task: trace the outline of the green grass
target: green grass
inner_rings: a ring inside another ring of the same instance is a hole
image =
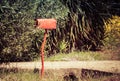
[[[0,72],[0,81],[65,81],[67,80],[63,80],[63,77],[68,74],[64,73],[67,72],[72,71],[73,73],[78,72],[79,73],[79,70],[58,70],[60,71],[56,70],[52,70],[54,71],[50,70],[46,71],[45,74],[44,78],[41,80],[39,74],[39,72],[37,72],[35,73],[34,71],[30,70],[17,70],[16,72],[12,70],[13,71],[6,71],[5,69],[1,69]],[[120,77],[115,75],[109,76],[104,76],[96,78],[89,77],[87,78],[80,78],[80,74],[76,74],[75,75],[77,79],[78,77],[78,81],[118,81],[120,78]],[[69,80],[67,81],[72,81],[73,80]]]
[[[23,70],[15,68],[9,69],[2,68],[1,70],[0,68],[0,81],[63,81],[63,79],[60,72],[59,73],[55,72],[55,69],[54,72],[50,70],[45,72],[44,76],[45,77],[41,79],[40,77],[39,70],[38,69],[30,70]],[[62,77],[59,77],[60,76]]]
[[[49,58],[45,57],[46,62],[47,61],[75,61],[73,60],[80,61],[89,61],[102,60],[111,60],[111,57],[113,57],[109,54],[105,54],[101,52],[94,52],[88,51],[86,52],[74,52],[67,54],[69,53],[64,54],[66,53],[59,53],[55,55],[48,57]]]
[[[20,72],[16,71],[18,72],[10,71],[5,71],[3,68],[3,70],[0,74],[0,81],[39,81],[39,77],[38,74],[36,74],[30,71],[18,71]]]

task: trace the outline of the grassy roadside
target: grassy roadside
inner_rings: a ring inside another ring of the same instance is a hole
[[[79,73],[79,70],[71,70],[73,69],[67,70],[58,70],[60,71],[56,70],[52,70],[54,71],[48,70],[49,71],[45,72],[45,75],[43,79],[41,80],[40,79],[38,71],[39,73],[38,69],[37,71],[33,70],[35,71],[31,70],[17,70],[19,69],[15,70],[14,69],[12,70],[8,70],[4,69],[0,71],[0,81],[115,81],[119,81],[120,77],[118,75],[106,76],[102,76],[94,78],[90,75],[86,78],[82,78],[79,74],[76,74],[76,72]],[[77,79],[75,80],[71,80],[70,73],[69,74],[64,72],[68,72],[71,71],[73,72],[74,79]],[[68,77],[68,80],[67,79]]]
[[[68,72],[68,70],[64,70],[64,71],[62,70],[58,72],[56,71],[58,70],[53,71],[49,71],[45,72],[45,78],[42,80],[40,80],[39,73],[40,72],[36,69],[33,70],[35,71],[31,70],[33,71],[29,70],[31,71],[27,70],[20,70],[16,68],[16,69],[11,70],[1,69],[0,70],[0,81],[73,81],[71,80],[64,80],[64,78],[66,75],[65,71]],[[111,53],[97,52],[86,51],[82,52],[74,52],[67,54],[60,53],[52,56],[48,58],[46,56],[45,59],[47,61],[70,61],[74,60],[83,61],[89,61],[93,60],[91,61],[100,60],[112,60],[110,59],[114,57],[113,56]],[[89,75],[89,77],[84,79],[79,76],[79,74],[75,75],[77,80],[74,81],[119,81],[120,78],[117,74],[117,76],[115,75],[105,76],[94,78]],[[77,72],[81,73],[77,70],[77,71],[75,70],[71,71],[73,70],[69,70],[72,72]],[[66,76],[69,78],[69,75]]]
[[[55,55],[49,57],[45,57],[45,61],[75,61],[73,60],[78,61],[89,61],[102,60],[112,60],[113,55],[109,53],[97,52],[85,51],[87,52],[79,52],[65,53],[67,54],[63,53],[59,53]]]

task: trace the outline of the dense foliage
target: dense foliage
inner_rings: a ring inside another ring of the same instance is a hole
[[[119,0],[110,0],[112,1],[104,0],[99,0],[101,1],[93,0],[0,0],[0,62],[19,61],[27,61],[32,60],[38,56],[40,51],[39,51],[43,36],[44,31],[39,29],[39,30],[34,27],[34,19],[39,18],[55,18],[57,21],[57,29],[55,30],[49,31],[46,48],[46,53],[50,55],[59,52],[69,52],[75,50],[97,50],[102,44],[103,46],[103,41],[105,37],[106,32],[104,25],[105,25],[104,21],[105,21],[113,15],[120,15]]]
[[[105,21],[113,15],[120,15],[120,8],[119,1],[111,0],[112,1],[104,0],[105,1],[101,0],[100,1],[94,0],[60,0],[69,10],[67,18],[65,23],[65,27],[60,27],[55,31],[57,32],[52,32],[52,35],[50,36],[54,37],[49,40],[51,40],[50,42],[51,50],[53,53],[56,52],[60,52],[62,50],[63,52],[66,51],[68,52],[74,50],[100,50],[102,45],[104,45],[103,41],[106,36],[105,33]]]
[[[32,47],[32,42],[34,39],[32,35],[33,35],[32,31],[33,21],[33,17],[35,13],[36,8],[35,8],[36,6],[32,4],[35,4],[35,0],[34,1],[32,0],[0,0],[0,59],[1,63],[3,61],[15,61],[30,60],[34,58],[35,49],[33,48]]]
[[[38,56],[40,51],[39,51],[43,36],[43,30],[39,30],[34,27],[34,19],[37,18],[51,18],[62,19],[63,16],[62,15],[65,15],[67,12],[62,5],[58,0],[51,1],[51,0],[15,0],[0,0],[0,62],[18,61],[27,61],[32,60]],[[61,15],[59,13],[61,12],[61,10],[63,11]]]
[[[105,34],[106,38],[104,40],[104,45],[109,49],[113,49],[111,50],[117,49],[117,51],[120,51],[119,48],[120,50],[120,17],[118,16],[112,16],[112,18],[110,18],[106,21],[105,26],[105,30],[106,30]]]

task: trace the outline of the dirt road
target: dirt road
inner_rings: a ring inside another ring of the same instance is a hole
[[[45,69],[65,69],[69,68],[68,69],[72,68],[83,69],[87,69],[96,70],[115,73],[120,73],[120,61],[58,61],[56,62],[45,62]],[[41,62],[14,62],[7,65],[3,64],[2,65],[1,63],[0,68],[4,67],[7,68],[13,68],[28,69],[34,69],[36,68],[41,69]]]

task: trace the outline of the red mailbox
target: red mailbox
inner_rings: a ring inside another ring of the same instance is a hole
[[[41,60],[42,67],[41,70],[41,79],[43,77],[44,73],[44,48],[46,41],[47,34],[47,30],[56,29],[56,27],[57,21],[54,19],[36,19],[36,26],[39,28],[45,29],[44,37],[42,45],[41,46],[41,50],[40,48],[41,54],[40,52]]]
[[[36,24],[38,28],[47,29],[56,29],[56,25],[57,21],[54,19],[37,19]]]

